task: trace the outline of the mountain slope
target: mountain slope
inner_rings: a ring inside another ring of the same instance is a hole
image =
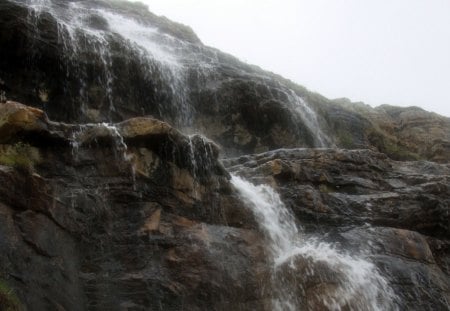
[[[349,148],[372,148],[400,160],[427,159],[443,162],[449,161],[450,118],[420,112],[414,108],[404,108],[404,114],[423,121],[414,120],[406,129],[400,121],[382,110],[343,101],[331,101],[277,75],[243,63],[231,56],[202,44],[191,29],[148,12],[143,5],[126,3],[119,1],[35,1],[28,7],[23,1],[6,0],[0,4],[0,44],[0,90],[5,98],[25,103],[44,109],[53,120],[77,122],[119,121],[136,116],[152,115],[191,132],[199,131],[223,146],[226,154],[238,154],[265,151],[282,147],[308,147],[335,146]],[[422,130],[427,134],[418,134]]]

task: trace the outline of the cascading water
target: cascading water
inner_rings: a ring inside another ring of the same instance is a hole
[[[297,95],[294,91],[290,90],[288,94],[289,101],[293,106],[294,111],[296,112],[300,119],[303,123],[310,131],[314,135],[315,143],[314,141],[316,147],[329,147],[332,145],[329,138],[324,134],[321,128],[316,114],[303,98]]]
[[[297,94],[294,90],[290,89],[278,82],[274,80],[266,78],[263,78],[260,83],[254,86],[254,93],[259,96],[263,96],[262,95],[259,89],[262,89],[264,94],[263,97],[267,97],[275,101],[281,101],[286,103],[288,107],[292,110],[294,119],[296,124],[303,124],[312,135],[313,140],[313,147],[325,148],[334,146],[332,140],[325,134],[320,125],[318,117],[315,111],[310,106],[306,100]]]
[[[124,164],[126,169],[129,169],[131,174],[131,179],[133,186],[133,190],[135,190],[136,184],[136,169],[135,164],[133,161],[133,154],[128,152],[128,147],[122,135],[119,130],[114,124],[102,123],[96,124],[86,124],[78,125],[78,128],[72,132],[70,144],[72,148],[72,157],[75,163],[81,161],[79,156],[82,151],[81,149],[85,143],[92,143],[90,135],[95,135],[95,132],[106,131],[106,135],[112,142],[111,149],[118,164]],[[101,198],[101,190],[105,187],[101,186],[97,189],[94,189],[94,195]]]
[[[308,238],[299,229],[294,220],[295,218],[282,202],[279,196],[272,188],[267,185],[256,186],[240,177],[233,175],[231,181],[247,205],[253,212],[261,227],[267,236],[269,243],[268,248],[273,257],[272,285],[274,294],[273,305],[274,310],[297,310],[301,309],[314,310],[319,307],[324,307],[329,310],[396,310],[395,297],[387,282],[372,263],[361,257],[352,256],[340,252],[330,244],[323,242],[316,238]],[[317,274],[322,284],[316,285],[314,294],[308,293],[303,283],[310,277]]]
[[[270,153],[229,160],[235,173],[241,163],[247,166],[240,173],[273,174],[288,184],[283,189],[295,205],[308,202],[307,206],[296,205],[297,211],[309,217],[309,228],[317,229],[316,219],[323,220],[344,246],[331,243],[302,229],[275,191],[267,185],[256,186],[236,176],[231,181],[250,210],[235,200],[237,192],[230,188],[227,174],[217,161],[219,149],[200,135],[184,136],[173,128],[138,122],[124,123],[111,123],[142,115],[152,115],[190,134],[200,131],[222,143],[228,153],[246,154],[263,150],[300,144],[315,147],[331,147],[334,141],[326,136],[326,105],[305,90],[277,76],[244,64],[202,44],[181,26],[139,11],[139,5],[130,8],[117,0],[5,0],[0,6],[6,13],[5,31],[12,30],[4,49],[14,61],[2,57],[5,69],[0,80],[0,102],[17,98],[45,111],[55,123],[41,119],[38,128],[53,130],[23,136],[49,157],[34,167],[41,176],[29,174],[34,186],[48,181],[50,186],[41,193],[54,195],[55,200],[35,201],[40,204],[50,201],[56,227],[80,221],[80,228],[89,240],[97,232],[90,255],[85,264],[71,276],[62,270],[63,279],[52,288],[53,276],[48,283],[25,282],[27,270],[15,274],[24,291],[38,289],[35,295],[59,288],[61,284],[80,282],[78,302],[81,310],[86,290],[88,308],[115,309],[117,297],[124,293],[120,308],[153,309],[180,309],[265,310],[269,301],[273,310],[394,310],[412,305],[426,295],[425,303],[415,308],[434,307],[432,301],[448,288],[445,278],[440,278],[440,255],[433,253],[442,243],[407,230],[419,230],[413,218],[402,222],[408,207],[395,208],[394,194],[414,209],[436,202],[437,194],[427,195],[428,179],[419,198],[407,185],[415,184],[414,191],[423,186],[398,177],[405,173],[386,174],[393,162],[383,160],[379,155],[312,150],[305,152],[282,152],[284,157],[263,166],[262,161],[279,159]],[[374,219],[379,226],[393,223],[396,227],[376,227],[369,236],[360,224]],[[52,245],[53,231],[48,231],[50,239],[41,234],[34,248],[41,253],[41,243]],[[389,273],[399,299],[372,260]],[[11,220],[19,224],[33,213],[20,210]],[[348,253],[342,249],[361,248],[360,237],[368,237],[367,249]],[[260,235],[253,228],[251,209],[264,234]],[[63,147],[68,140],[72,142],[72,159]],[[362,164],[364,173],[353,175],[355,163]],[[48,261],[62,258],[50,248]],[[22,60],[30,64],[29,69],[16,71]],[[435,309],[444,309],[448,304],[445,296]],[[28,177],[27,171],[20,170],[17,181]],[[386,205],[377,210],[370,208],[372,202]],[[97,241],[105,242],[106,247],[97,251]],[[62,308],[70,309],[71,302],[63,300]],[[144,132],[133,137],[133,126]],[[395,214],[395,222],[388,219],[388,210]],[[118,219],[116,228],[106,216]],[[287,171],[283,158],[292,160]],[[16,260],[32,258],[19,253]],[[3,178],[14,169],[2,170]],[[9,215],[9,207],[2,206],[2,211]],[[373,160],[378,163],[372,175]],[[41,115],[40,111],[32,110],[32,115]],[[387,177],[396,179],[387,185]],[[404,171],[414,172],[409,165]],[[423,232],[435,231],[433,226]]]
[[[142,60],[147,63],[157,62],[166,83],[170,88],[174,101],[173,106],[179,111],[179,119],[175,120],[179,126],[189,125],[192,115],[188,101],[188,96],[186,70],[182,63],[180,52],[186,49],[187,44],[171,36],[159,33],[157,29],[153,28],[121,15],[106,11],[107,10],[96,9],[97,14],[107,20],[110,27],[111,32],[119,35],[129,42],[131,47],[137,50],[141,56]],[[161,112],[165,110],[165,107],[160,107]]]
[[[102,67],[102,72],[98,73],[97,79],[105,93],[105,105],[108,105],[108,121],[111,121],[111,115],[115,110],[113,94],[114,90],[114,80],[118,78],[114,74],[111,47],[112,38],[118,36],[127,43],[127,48],[133,51],[151,76],[153,70],[157,70],[162,77],[165,85],[172,98],[172,108],[161,105],[157,108],[162,116],[169,117],[165,115],[168,110],[177,110],[178,114],[174,122],[180,126],[189,125],[192,113],[188,102],[186,82],[187,74],[181,55],[186,55],[185,50],[189,48],[189,44],[168,35],[160,33],[157,29],[133,18],[113,12],[108,10],[107,5],[103,7],[97,7],[87,2],[70,1],[64,3],[48,0],[17,0],[16,2],[26,4],[30,10],[30,18],[35,25],[43,13],[49,13],[57,20],[58,34],[58,39],[62,44],[67,61],[71,66],[66,73],[67,78],[76,76],[79,80],[79,95],[83,115],[89,115],[87,90],[89,86],[85,82],[89,73],[87,68],[75,63],[88,50],[97,57]]]
[[[72,155],[74,160],[78,161],[79,157],[80,147],[89,140],[90,132],[94,132],[98,131],[105,130],[108,137],[112,138],[112,149],[115,155],[117,161],[126,163],[130,165],[132,175],[133,183],[135,182],[135,168],[132,162],[129,154],[127,153],[128,147],[125,142],[123,137],[116,126],[114,124],[102,123],[97,124],[85,124],[79,125],[77,130],[73,131],[71,139]]]
[[[75,86],[68,87],[66,97],[74,98],[75,102],[72,114],[81,114],[77,121],[88,122],[109,122],[122,118],[123,111],[119,112],[117,108],[124,106],[123,99],[118,98],[125,92],[135,93],[130,99],[139,102],[133,113],[156,114],[161,118],[190,133],[195,132],[196,112],[200,107],[198,95],[212,94],[212,100],[218,100],[215,94],[229,79],[254,79],[259,83],[268,83],[268,88],[274,88],[273,98],[292,111],[293,123],[303,124],[314,139],[313,146],[318,147],[327,147],[332,145],[320,126],[317,115],[304,99],[287,86],[261,71],[255,71],[249,66],[244,66],[227,56],[194,40],[190,41],[152,23],[151,17],[125,11],[124,6],[114,7],[120,3],[103,0],[95,1],[11,0],[29,7],[31,19],[38,29],[38,21],[44,13],[48,13],[56,20],[59,44],[61,44],[66,80],[77,81]],[[141,80],[149,85],[138,86],[148,90],[142,94],[142,88],[137,91],[124,88],[121,75],[134,69],[126,67],[122,60],[118,60],[124,49],[137,61],[142,74]],[[99,65],[94,69],[92,64]],[[129,100],[128,93],[125,100]]]

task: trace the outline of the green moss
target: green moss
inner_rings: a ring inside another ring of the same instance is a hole
[[[0,280],[0,310],[7,311],[19,311],[24,310],[20,301],[13,291],[4,281]]]
[[[384,152],[392,158],[396,160],[419,160],[421,159],[420,155],[419,155],[392,141],[387,141],[385,144],[385,150]]]
[[[13,145],[0,145],[0,164],[13,167],[32,171],[35,165],[40,162],[39,150],[27,144],[20,142]]]
[[[8,116],[2,115],[0,118],[0,127],[2,127],[8,120]]]
[[[319,191],[322,193],[332,193],[337,191],[331,186],[326,184],[325,184],[320,184],[319,187]]]
[[[379,151],[384,153],[394,160],[404,161],[415,160],[420,160],[422,157],[418,154],[408,148],[401,145],[396,138],[391,137],[386,134],[384,134],[379,130],[373,130],[368,134],[368,138],[371,144],[376,147]]]
[[[347,131],[340,129],[336,132],[336,136],[338,141],[338,146],[343,148],[347,148],[348,149],[353,148],[353,138],[351,134]]]
[[[5,103],[7,101],[6,92],[4,91],[0,91],[0,103]]]

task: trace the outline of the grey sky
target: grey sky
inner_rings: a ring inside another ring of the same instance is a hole
[[[402,106],[415,105],[450,117],[450,0],[255,0],[143,0],[152,12],[191,26],[204,43],[232,54],[249,63],[258,65],[265,69],[278,73],[330,98],[347,97],[354,101],[363,101],[373,106],[385,103]]]

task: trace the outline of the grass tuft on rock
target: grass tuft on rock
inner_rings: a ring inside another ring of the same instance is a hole
[[[24,310],[20,301],[13,291],[4,281],[0,280],[0,310],[5,311],[20,311]]]
[[[40,162],[41,158],[38,149],[27,144],[20,142],[13,145],[0,145],[0,165],[10,166],[15,168],[22,169],[29,171],[33,171],[36,164]]]

